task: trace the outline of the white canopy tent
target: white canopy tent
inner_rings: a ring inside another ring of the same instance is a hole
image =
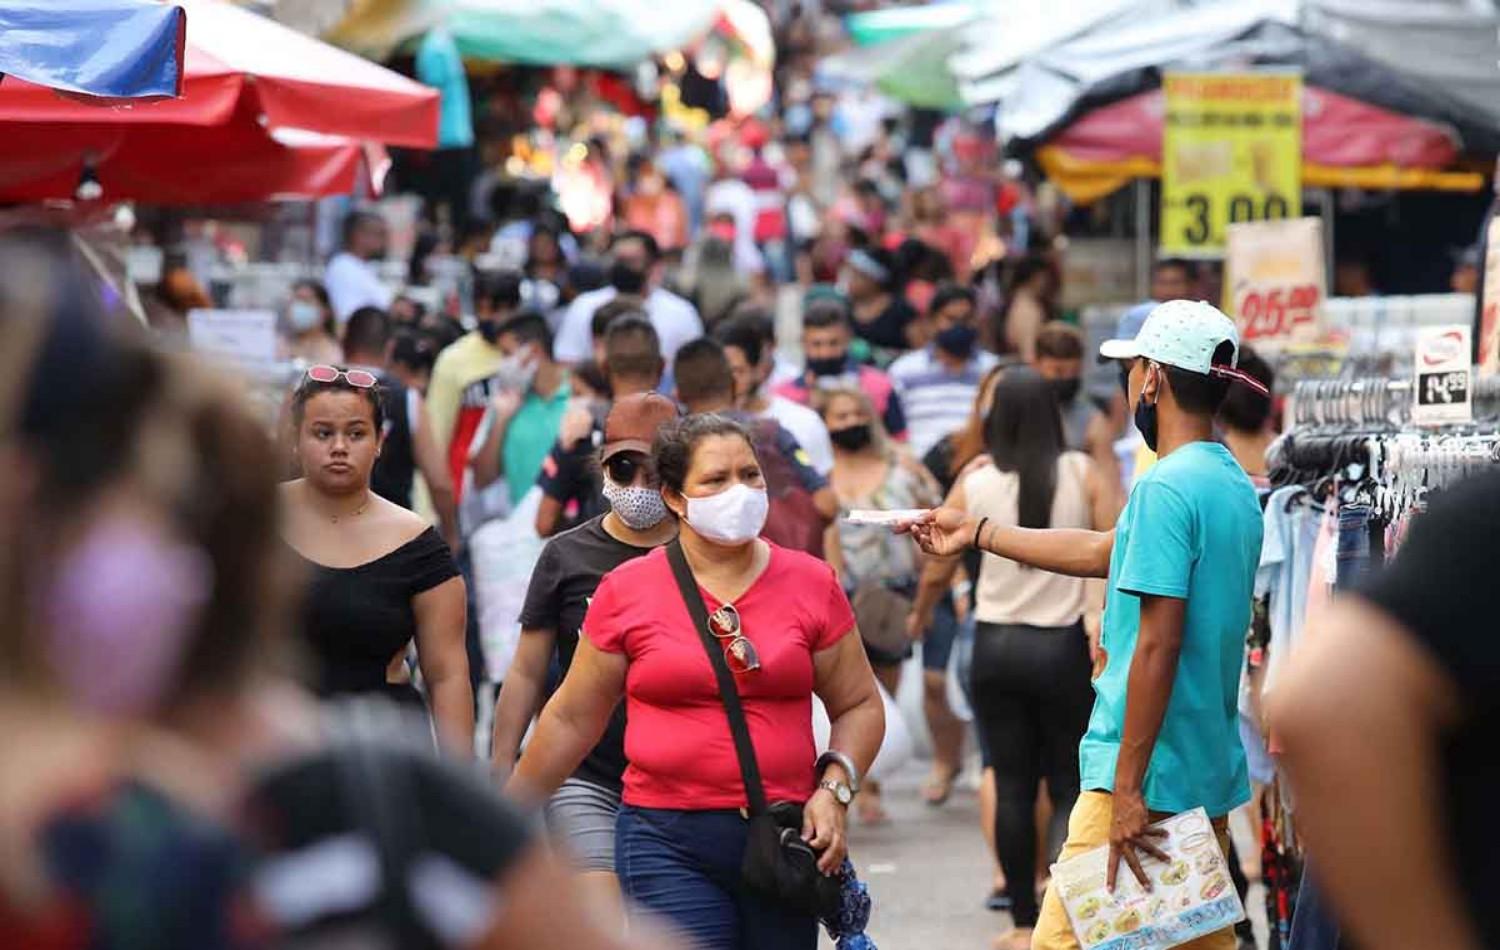
[[[1275,18],[1354,48],[1397,73],[1443,88],[1474,108],[1477,120],[1500,120],[1500,11],[1493,0],[1077,0],[1063,5],[1050,0],[1002,0],[986,11],[983,19],[963,27],[965,46],[948,59],[966,104],[1002,103],[1003,134],[1026,137],[1048,127],[1093,85],[1130,70],[1189,59],[1195,50],[1228,42],[1256,23]]]

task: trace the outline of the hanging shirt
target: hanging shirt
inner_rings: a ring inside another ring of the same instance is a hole
[[[1186,602],[1180,654],[1164,718],[1143,783],[1143,795],[1148,808],[1173,814],[1202,806],[1215,818],[1249,800],[1247,765],[1237,726],[1237,695],[1255,576],[1262,545],[1262,513],[1250,481],[1228,450],[1219,443],[1195,442],[1176,449],[1140,478],[1117,522],[1101,645],[1108,655],[1105,671],[1094,682],[1096,701],[1080,750],[1082,789],[1112,791],[1126,711],[1128,677],[1139,633],[1142,595],[1179,598]]]
[[[1268,498],[1263,518],[1264,536],[1256,582],[1256,596],[1270,596],[1270,642],[1262,694],[1268,695],[1294,649],[1304,620],[1322,512],[1310,505],[1306,489],[1294,484],[1275,491]]]
[[[451,34],[446,29],[436,28],[428,32],[419,46],[415,60],[416,78],[422,83],[437,89],[440,95],[439,148],[462,148],[474,145],[474,138],[470,92],[461,57]]]

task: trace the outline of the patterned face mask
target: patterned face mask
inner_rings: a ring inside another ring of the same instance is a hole
[[[603,493],[614,511],[625,524],[634,530],[641,531],[649,530],[664,520],[668,512],[659,489],[642,486],[620,486],[606,475],[604,479]]]

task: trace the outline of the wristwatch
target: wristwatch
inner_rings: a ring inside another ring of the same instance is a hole
[[[846,755],[834,749],[829,749],[821,754],[815,763],[815,774],[821,776],[828,765],[837,763],[844,771],[848,779],[848,787],[851,795],[858,793],[861,785],[861,777],[852,760]]]
[[[819,783],[819,788],[830,791],[837,803],[847,808],[852,801],[854,792],[849,785],[841,781],[825,780]]]

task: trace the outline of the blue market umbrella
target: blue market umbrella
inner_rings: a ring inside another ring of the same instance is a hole
[[[148,0],[8,0],[0,6],[0,73],[67,93],[106,98],[175,97],[181,92],[186,14],[180,7]]]

